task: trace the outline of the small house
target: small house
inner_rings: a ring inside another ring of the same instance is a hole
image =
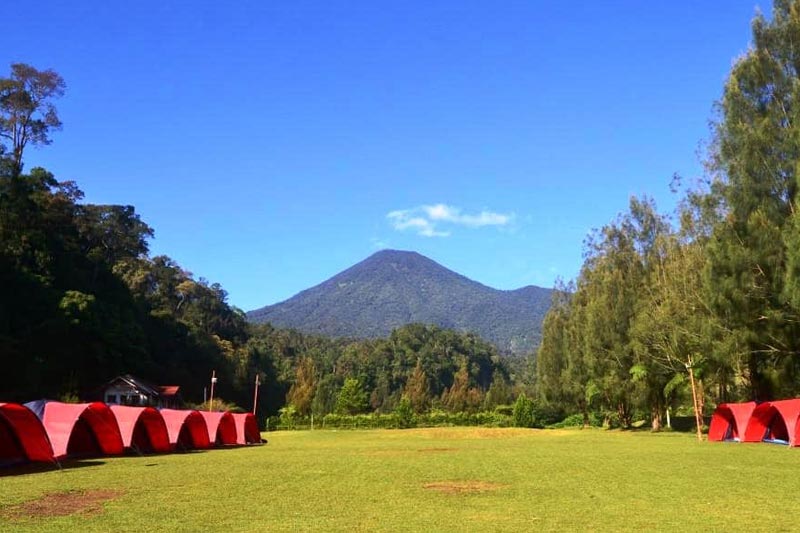
[[[150,406],[168,408],[178,408],[182,402],[180,395],[180,387],[176,385],[168,385],[156,386],[129,374],[125,374],[117,377],[103,386],[101,392],[103,401],[108,404],[139,406]]]

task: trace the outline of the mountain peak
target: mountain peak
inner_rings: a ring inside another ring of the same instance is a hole
[[[501,352],[522,353],[532,350],[538,344],[542,321],[550,303],[550,290],[537,287],[527,287],[514,291],[500,291],[471,280],[416,252],[389,249],[379,251],[322,283],[304,291],[283,302],[249,312],[247,317],[254,322],[269,322],[276,326],[293,328],[304,332],[339,337],[385,337],[394,329],[410,323],[420,322],[463,331],[471,331],[496,345]]]

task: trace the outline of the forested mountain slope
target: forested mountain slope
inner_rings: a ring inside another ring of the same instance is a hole
[[[549,307],[551,290],[533,286],[510,291],[493,289],[458,274],[415,252],[383,250],[324,282],[280,303],[249,312],[248,319],[259,324],[269,322],[276,326],[294,328],[304,332],[333,336],[370,338],[386,336],[394,329],[410,323],[426,323],[457,330],[470,331],[495,344],[501,352],[520,354],[530,351],[538,345],[543,317]]]

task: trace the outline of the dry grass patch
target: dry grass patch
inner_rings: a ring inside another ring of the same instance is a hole
[[[123,495],[123,491],[115,490],[91,490],[89,491],[69,491],[44,494],[39,498],[7,507],[0,512],[0,516],[7,519],[41,518],[73,515],[78,514],[93,516],[103,512],[103,503],[113,500]]]
[[[486,428],[477,427],[473,428],[459,428],[455,431],[451,428],[434,428],[427,430],[428,436],[432,438],[449,440],[464,439],[503,439],[512,438],[529,435],[539,430],[519,428]]]
[[[428,483],[422,486],[423,488],[436,491],[447,494],[459,494],[478,493],[498,490],[509,485],[485,481],[475,480],[469,480],[467,481],[444,481]]]

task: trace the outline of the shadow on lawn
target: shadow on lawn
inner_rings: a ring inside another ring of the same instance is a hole
[[[57,463],[36,463],[18,464],[0,468],[0,477],[16,476],[58,470],[66,470],[98,466],[105,464],[105,461],[97,460],[70,460]]]

